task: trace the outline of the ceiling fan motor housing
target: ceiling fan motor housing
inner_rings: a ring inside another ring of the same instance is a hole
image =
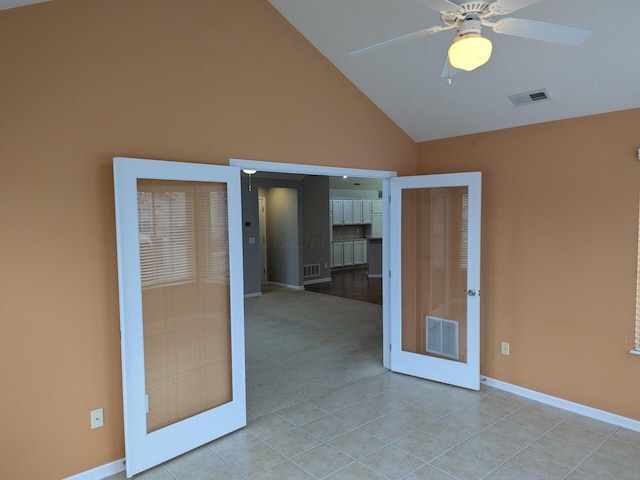
[[[460,25],[458,30],[459,34],[459,38],[469,34],[481,34],[481,30],[482,26],[480,20],[476,19],[465,19]]]
[[[495,15],[495,14],[491,9],[491,3],[487,2],[468,2],[460,5],[458,9],[454,11],[444,12],[441,13],[441,20],[446,25],[451,25],[458,24],[467,20],[476,19],[474,20],[486,19]]]

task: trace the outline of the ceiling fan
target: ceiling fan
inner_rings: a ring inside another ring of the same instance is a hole
[[[509,18],[495,19],[544,0],[506,0],[484,1],[468,1],[458,4],[448,0],[413,0],[429,8],[440,12],[442,24],[393,38],[349,53],[348,57],[356,57],[383,48],[451,29],[458,29],[450,46],[441,77],[448,77],[462,70],[471,71],[486,63],[490,58],[492,50],[492,43],[480,34],[483,27],[489,27],[496,33],[570,46],[578,45],[586,40],[591,34],[591,30],[587,29],[536,21],[517,18]]]

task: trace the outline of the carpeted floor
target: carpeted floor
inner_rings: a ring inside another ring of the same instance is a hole
[[[247,417],[252,419],[357,381],[386,371],[382,365],[382,306],[374,304],[311,292],[294,290],[268,286],[260,297],[246,298],[245,303],[246,372],[247,388]]]

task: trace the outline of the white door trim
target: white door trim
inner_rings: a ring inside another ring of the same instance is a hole
[[[254,169],[260,171],[310,175],[333,176],[344,176],[366,178],[382,178],[383,205],[383,257],[382,261],[383,287],[383,367],[389,368],[390,335],[390,318],[389,275],[383,272],[389,272],[389,265],[388,250],[384,245],[388,245],[388,230],[389,206],[388,202],[389,194],[389,180],[398,174],[394,171],[374,170],[314,165],[273,162],[257,160],[230,158],[229,165],[243,169]]]
[[[367,178],[388,178],[398,176],[395,171],[372,170],[329,166],[299,164],[275,162],[256,160],[229,158],[229,165],[245,169],[253,169],[261,171],[313,175],[332,176],[345,176]]]

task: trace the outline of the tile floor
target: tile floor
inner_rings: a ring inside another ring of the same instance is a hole
[[[640,433],[584,417],[485,386],[478,393],[388,372],[253,420],[247,427],[139,475],[134,478],[148,480],[243,480],[309,480],[313,479],[354,480],[422,479],[443,480],[491,479],[496,480],[548,479],[589,480],[599,479],[636,480],[640,477]],[[125,479],[124,472],[108,478],[112,480]]]

